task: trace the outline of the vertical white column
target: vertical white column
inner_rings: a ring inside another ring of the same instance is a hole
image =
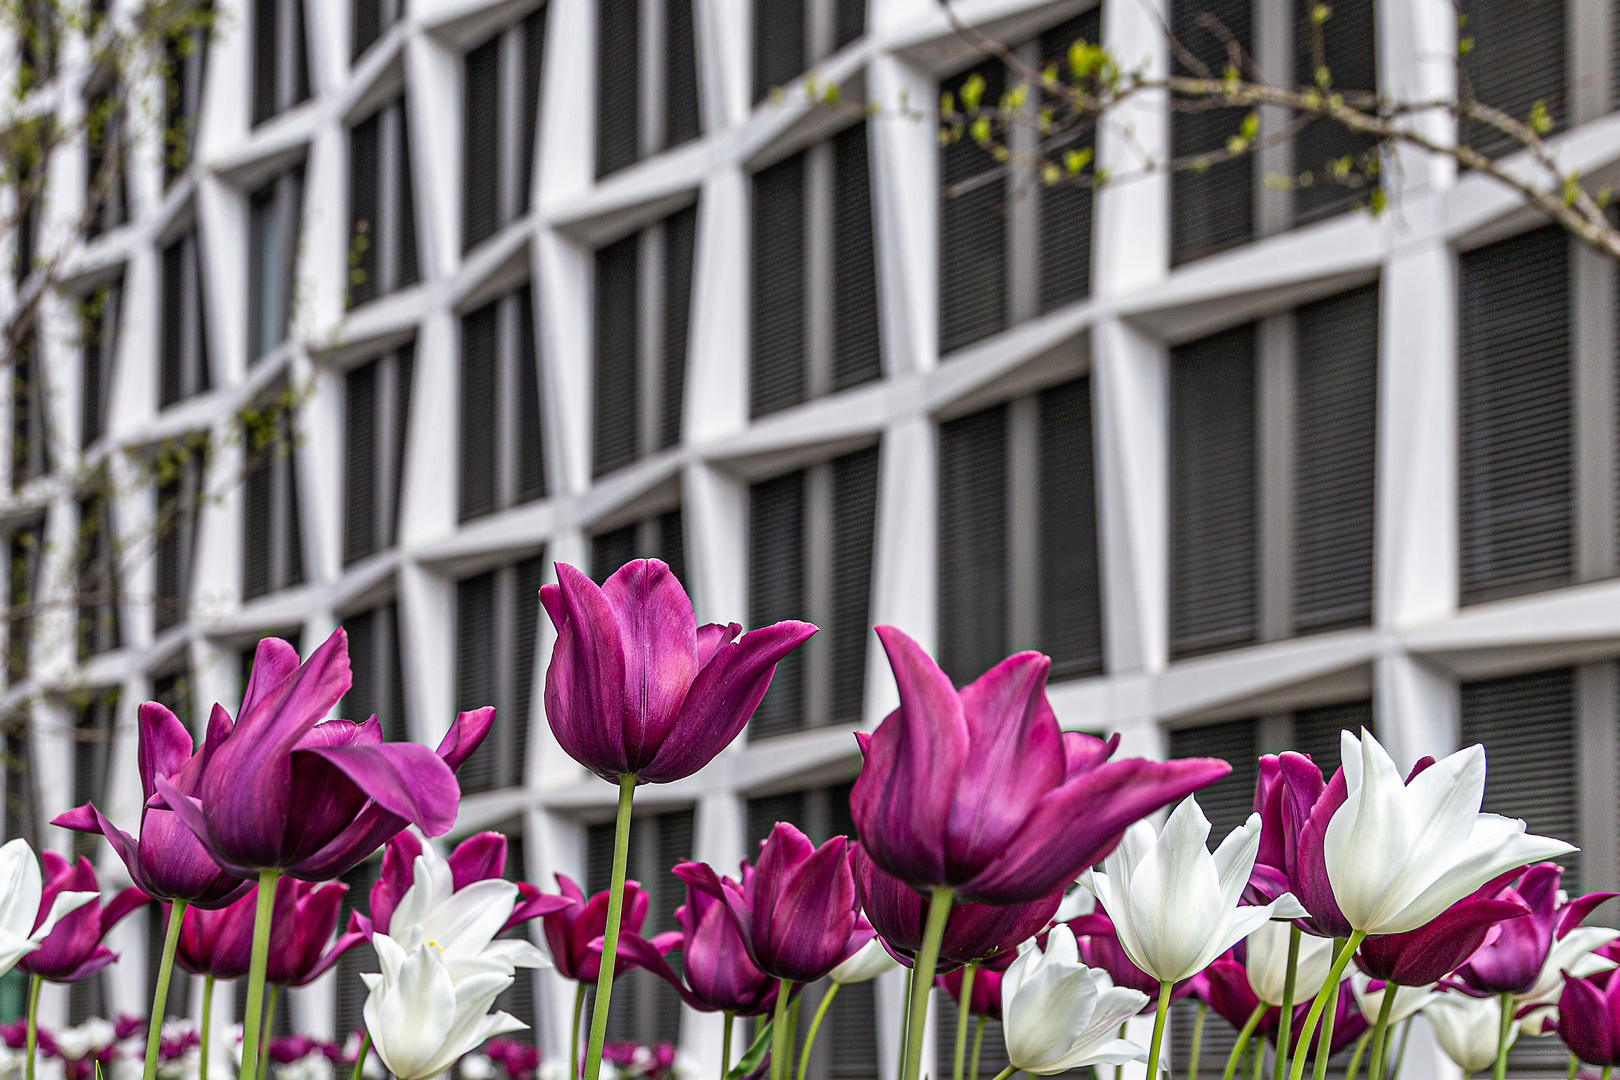
[[[880,455],[879,497],[874,544],[871,609],[873,625],[894,625],[912,637],[932,655],[938,648],[937,592],[938,588],[937,430],[931,417],[920,413],[894,421],[885,432]],[[867,663],[868,676],[863,714],[867,727],[874,727],[899,701],[886,655],[873,634],[869,640]]]
[[[1379,92],[1389,99],[1405,101],[1452,100],[1456,91],[1455,61],[1458,45],[1457,8],[1447,0],[1377,0]],[[1391,192],[1392,205],[1400,205],[1399,200],[1419,193],[1441,190],[1456,182],[1456,165],[1452,159],[1400,146],[1393,168],[1386,166],[1379,179],[1398,189]],[[1448,114],[1437,110],[1417,114],[1410,122],[1414,128],[1443,146],[1454,140],[1455,125]]]
[[[873,191],[873,211],[885,371],[889,373],[932,370],[938,364],[938,155],[936,124],[932,118],[938,91],[934,77],[893,56],[879,55],[868,66],[869,99],[884,117],[869,126]]]

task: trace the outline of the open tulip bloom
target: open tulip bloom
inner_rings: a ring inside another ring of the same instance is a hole
[[[1477,998],[1458,993],[1446,993],[1435,997],[1423,1007],[1422,1012],[1429,1022],[1443,1051],[1463,1071],[1464,1077],[1491,1067],[1498,1057],[1500,1036],[1500,1011],[1495,1001],[1487,998]],[[1513,1026],[1506,1037],[1510,1047],[1516,1039],[1519,1031]]]
[[[1045,950],[1026,943],[1003,977],[1001,987],[1003,1003],[1004,1037],[1011,1065],[1000,1075],[1007,1078],[1016,1069],[1039,1075],[1051,1075],[1096,1064],[1122,1065],[1145,1057],[1143,1049],[1118,1037],[1119,1027],[1142,1009],[1148,998],[1140,992],[1114,986],[1104,972],[1081,965],[1075,938],[1067,926],[1060,925],[1050,933]]]
[[[22,958],[40,948],[45,939],[51,935],[61,919],[99,898],[99,892],[89,889],[77,891],[55,890],[47,897],[39,864],[26,840],[17,838],[0,845],[0,974],[10,971]]]
[[[364,933],[391,933],[391,919],[402,901],[417,882],[415,861],[420,857],[428,860],[429,875],[440,902],[450,895],[477,885],[485,891],[474,895],[487,895],[490,888],[479,883],[504,880],[508,841],[501,832],[481,832],[461,842],[446,858],[430,845],[426,845],[409,830],[396,835],[386,846],[378,879],[370,889],[368,914],[354,913],[355,922]],[[573,906],[572,897],[545,894],[529,882],[511,882],[518,896],[502,930]],[[504,896],[507,890],[495,890]]]

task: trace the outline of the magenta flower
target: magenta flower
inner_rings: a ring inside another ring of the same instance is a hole
[[[333,939],[348,885],[335,882],[320,884],[289,879],[277,881],[266,982],[282,986],[302,987],[316,979],[334,965],[344,952],[365,940],[363,933],[353,928]]]
[[[1328,822],[1347,797],[1347,787],[1342,770],[1336,771],[1330,781],[1324,781],[1321,770],[1305,755],[1290,752],[1263,756],[1260,760],[1254,807],[1262,819],[1262,839],[1247,898],[1250,902],[1267,903],[1290,891],[1311,915],[1296,922],[1303,931],[1322,937],[1348,937],[1353,930],[1334,897],[1327,873],[1323,846]],[[1434,759],[1425,757],[1413,771],[1414,775]]]
[[[779,984],[753,964],[736,922],[725,902],[694,882],[707,882],[714,872],[702,863],[688,862],[677,865],[673,872],[687,883],[686,902],[674,914],[681,931],[649,941],[632,932],[621,935],[618,955],[651,971],[672,985],[691,1008],[706,1012],[724,1011],[743,1016],[767,1015],[774,1006]],[[663,956],[676,947],[682,952],[682,975],[677,975]],[[755,869],[744,859],[740,869],[744,892],[751,888]]]
[[[65,828],[104,836],[124,863],[134,884],[149,896],[161,900],[181,900],[206,908],[222,908],[242,895],[251,883],[221,869],[197,838],[173,811],[153,804],[156,778],[162,777],[184,795],[195,795],[199,778],[209,755],[230,730],[230,719],[220,710],[211,719],[209,740],[194,753],[191,733],[166,707],[153,701],[140,705],[138,724],[138,762],[144,798],[138,840],[116,828],[91,802],[60,815],[51,823]]]
[[[1556,943],[1564,941],[1596,907],[1618,894],[1611,892],[1592,893],[1559,903],[1559,885],[1562,869],[1554,863],[1541,863],[1526,870],[1515,885],[1505,886],[1497,897],[1521,902],[1528,908],[1529,916],[1505,922],[1495,940],[1483,944],[1455,973],[1465,989],[1481,996],[1505,993],[1527,994],[1537,982]]]
[[[564,977],[594,986],[599,976],[602,948],[607,922],[608,894],[606,890],[586,899],[582,889],[567,876],[559,873],[556,877],[561,895],[567,905],[542,915],[543,929],[556,971]],[[635,880],[626,880],[620,922],[622,942],[627,934],[637,935],[645,921],[649,908],[650,899]],[[622,955],[617,958],[614,974],[615,979],[635,965],[633,960]]]
[[[545,703],[548,720],[562,748],[586,768],[612,782],[633,773],[640,782],[667,783],[697,772],[737,736],[763,697],[778,662],[816,631],[807,622],[781,622],[741,635],[737,624],[697,626],[689,598],[666,564],[656,560],[634,560],[615,572],[601,588],[569,564],[557,563],[558,584],[543,586],[539,596],[558,633],[546,679]]]
[[[257,891],[257,886],[250,886],[250,891],[223,909],[207,910],[194,906],[187,908],[183,916],[175,956],[177,966],[192,974],[227,980],[240,978],[248,974]]]
[[[967,902],[953,904],[949,912],[938,958],[943,967],[985,960],[1011,950],[1046,927],[1063,899],[1062,886],[1045,896],[1024,904],[993,905]],[[928,905],[914,890],[876,865],[858,843],[851,846],[853,867],[861,909],[890,952],[906,966],[921,948]]]
[[[375,716],[363,723],[323,719],[351,684],[345,632],[339,628],[302,666],[289,643],[269,637],[259,643],[251,676],[234,730],[217,704],[210,722],[210,737],[195,795],[187,795],[160,775],[154,780],[162,803],[175,810],[217,863],[239,876],[251,877],[268,867],[307,881],[330,881],[362,861],[391,837],[413,823],[429,836],[442,835],[453,826],[460,794],[453,772],[478,747],[493,721],[493,708],[460,714],[436,752],[412,742],[384,743]]]
[[[1620,1064],[1620,978],[1615,978],[1611,970],[1579,979],[1565,973],[1565,985],[1558,1003],[1558,1034],[1571,1052],[1584,1063],[1607,1069]]]
[[[151,901],[139,888],[129,887],[114,895],[105,905],[99,900],[92,900],[60,918],[38,948],[24,955],[16,964],[17,970],[52,982],[74,982],[101,971],[117,959],[117,955],[103,944],[103,937],[123,918]],[[57,895],[63,892],[99,892],[99,883],[89,860],[82,857],[74,865],[55,852],[46,850],[40,856],[44,874],[44,885],[34,925],[37,929],[49,913]]]
[[[393,912],[406,892],[414,883],[414,863],[423,850],[421,840],[406,830],[394,836],[386,845],[378,879],[369,893],[370,918],[355,911],[352,921],[369,937],[373,933],[388,933]],[[458,891],[477,881],[503,879],[509,841],[502,833],[492,831],[476,834],[460,843],[446,860],[451,871],[454,891]],[[534,918],[569,907],[569,898],[543,893],[530,882],[516,882],[520,897],[501,932]]]
[[[686,883],[724,901],[730,910],[753,966],[772,978],[807,984],[821,978],[871,940],[875,932],[858,925],[856,889],[845,836],[836,836],[817,848],[791,823],[778,822],[763,846],[755,872],[742,883],[718,877],[705,863],[687,863],[676,869]]]
[[[1214,962],[1194,981],[1198,996],[1235,1029],[1241,1029],[1261,1002],[1251,987],[1245,965],[1230,954]],[[1341,986],[1335,1014],[1330,1056],[1353,1044],[1369,1027],[1346,980]],[[1268,1007],[1255,1029],[1256,1033],[1276,1044],[1281,1008]],[[1297,1053],[1303,1022],[1311,1007],[1310,1001],[1295,1005],[1290,1026],[1290,1056]],[[1315,1040],[1307,1050],[1308,1056],[1315,1056]]]
[[[910,638],[891,626],[877,627],[899,689],[900,705],[870,736],[857,735],[866,762],[852,792],[851,809],[863,847],[877,865],[919,891],[950,885],[958,899],[1000,904],[1034,901],[1067,884],[1114,849],[1128,825],[1226,775],[1231,766],[1213,759],[1107,761],[1117,745],[1074,732],[1061,732],[1044,692],[1050,659],[1032,651],[1011,656],[959,692],[931,658]]]
[[[969,1007],[969,1014],[1002,1021],[1001,988],[1005,967],[1010,964],[1014,954],[1010,951],[989,962],[991,966],[977,968],[975,972]],[[952,1000],[961,1006],[961,991],[966,971],[965,966],[956,968],[942,975],[936,976],[935,984],[946,992]]]
[[[1491,898],[1499,883],[1493,882],[1459,902],[1419,929],[1399,934],[1371,936],[1364,940],[1356,956],[1357,965],[1373,979],[1402,986],[1418,987],[1431,985],[1448,975],[1478,950],[1498,925],[1504,935],[1531,913],[1528,906],[1516,897]]]
[[[307,1036],[295,1034],[275,1037],[269,1041],[268,1050],[269,1057],[279,1065],[289,1065],[313,1053],[320,1053],[325,1055],[327,1044]]]

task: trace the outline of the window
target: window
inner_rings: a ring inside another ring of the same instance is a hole
[[[123,280],[121,276],[101,285],[79,298],[81,365],[81,410],[80,445],[82,449],[89,449],[106,433],[113,386],[113,375],[121,313]]]
[[[351,63],[356,62],[399,18],[402,12],[403,0],[353,0],[351,12]]]
[[[1366,156],[1375,150],[1376,143],[1335,123],[1318,120],[1298,132],[1292,140],[1292,171],[1297,185],[1292,193],[1291,219],[1295,226],[1323,219],[1366,203],[1369,187],[1337,183],[1331,179],[1332,163],[1349,157],[1356,173],[1362,173]],[[1338,0],[1332,5],[1330,16],[1321,26],[1323,66],[1328,70],[1334,90],[1378,91],[1375,16],[1376,0]],[[1294,81],[1298,86],[1315,85],[1315,46],[1308,28],[1316,0],[1293,0],[1295,24],[1299,29],[1294,40]],[[1531,11],[1543,5],[1531,4],[1525,7]]]
[[[352,678],[351,688],[342,700],[340,711],[344,717],[359,723],[375,715],[381,723],[384,741],[405,741],[409,736],[401,658],[397,603],[391,602],[376,608],[344,617],[341,624],[347,634]]]
[[[529,728],[531,722],[539,612],[537,596],[543,580],[544,556],[538,555],[457,582],[456,696],[458,712],[489,706],[496,707],[496,720],[489,737],[458,773],[462,791],[469,794],[523,785]]]
[[[751,411],[757,417],[881,377],[876,274],[873,240],[866,124],[862,123],[754,174],[752,184],[753,241]]]
[[[37,327],[30,324],[20,332],[13,366],[12,409],[12,443],[11,479],[13,491],[19,490],[31,481],[47,475],[52,470],[51,428],[48,404],[49,389],[44,365],[40,356],[40,345]]]
[[[697,208],[693,206],[595,252],[595,338],[593,467],[595,476],[608,474],[656,451],[676,446],[681,440],[697,220]]]
[[[750,490],[749,619],[754,627],[786,619],[807,619],[824,630],[778,664],[771,686],[749,725],[751,739],[831,724],[859,724],[862,718],[870,621],[870,596],[879,471],[879,448],[873,447],[838,457],[829,462],[754,484]]]
[[[1225,160],[1212,160],[1204,169],[1184,168],[1172,171],[1170,200],[1172,264],[1180,264],[1251,240],[1255,232],[1255,159],[1253,154],[1240,154]],[[1175,73],[1195,77],[1220,77],[1228,65],[1228,36],[1245,55],[1254,56],[1253,5],[1250,0],[1173,0],[1171,15],[1172,34],[1182,47]],[[1228,138],[1240,129],[1247,111],[1240,108],[1172,112],[1171,121],[1171,159],[1223,158]]]
[[[93,801],[98,808],[106,808],[117,723],[120,694],[116,687],[82,691],[71,704],[74,714],[72,734],[73,805],[80,806]],[[100,839],[94,834],[75,832],[72,839],[72,857],[94,856]]]
[[[414,364],[414,342],[350,370],[346,375],[344,560],[346,565],[393,546],[396,535]]]
[[[1103,668],[1090,383],[1081,378],[1002,405],[941,423],[939,435],[939,654],[943,670],[960,686],[972,681],[1013,651],[1037,647],[1052,657],[1052,678],[1098,674]]]
[[[185,663],[183,654],[179,663],[152,675],[152,699],[170,710],[183,725],[190,729],[192,714],[192,692],[189,666]]]
[[[19,47],[17,82],[19,93],[41,87],[54,77],[57,67],[57,53],[61,28],[57,4],[50,0],[24,0],[14,7],[11,18],[17,21],[12,25]]]
[[[602,178],[654,153],[697,139],[701,132],[693,0],[666,0],[644,3],[640,0],[598,0],[597,55],[596,177]]]
[[[865,33],[866,0],[753,0],[753,86],[755,103],[763,102],[775,89],[784,87],[799,75]]]
[[[1378,286],[1370,285],[1299,308],[1290,315],[1240,327],[1172,349],[1170,388],[1171,498],[1171,652],[1177,658],[1310,632],[1369,625],[1372,617],[1376,434]]]
[[[542,7],[514,26],[502,32],[466,54],[464,62],[463,198],[462,251],[467,252],[528,211],[533,178],[541,80],[546,8]]]
[[[310,95],[310,80],[305,38],[303,0],[253,0],[252,26],[253,46],[252,124],[256,126],[308,99]]]
[[[91,210],[86,237],[91,239],[128,221],[129,209],[126,176],[127,150],[122,89],[115,83],[103,87],[87,104],[84,121],[87,145],[86,174],[86,206]]]
[[[12,529],[8,540],[9,588],[7,607],[8,648],[7,653],[7,681],[13,686],[28,677],[37,601],[39,594],[44,542],[44,522],[37,521]]]
[[[333,984],[333,1023],[334,1041],[343,1044],[351,1033],[365,1034],[362,1012],[369,992],[359,974],[366,972],[378,972],[380,968],[374,949],[369,941],[363,940],[338,958],[334,966],[336,974]],[[352,912],[366,913],[370,908],[370,891],[381,875],[381,858],[380,854],[353,867],[338,879],[349,887],[344,899],[338,925],[347,928]]]
[[[13,172],[18,181],[15,187],[18,208],[15,213],[13,260],[13,277],[19,293],[34,269],[46,179],[43,163],[36,161],[32,164],[19,160],[13,163]]]
[[[166,408],[212,388],[205,314],[206,306],[198,232],[194,226],[163,248],[161,258],[161,292],[159,382],[159,408]]]
[[[1548,3],[1493,3],[1482,0],[1461,0],[1459,36],[1471,46],[1459,56],[1460,75],[1477,100],[1524,122],[1535,106],[1544,106],[1555,133],[1567,125],[1572,91],[1567,69],[1566,14],[1563,5]],[[1462,136],[1471,147],[1496,158],[1521,148],[1522,144],[1486,124],[1472,122],[1463,126]]]
[[[5,814],[4,818],[5,836],[9,839],[23,837],[35,848],[39,847],[41,814],[32,748],[33,744],[27,715],[23,714],[8,719],[4,725],[5,759]]]
[[[547,490],[541,424],[540,386],[535,343],[534,310],[531,289],[525,286],[466,315],[461,320],[460,467],[459,514],[462,522],[545,497]]]
[[[164,63],[165,99],[163,145],[164,182],[166,186],[189,167],[192,159],[197,128],[200,120],[203,79],[210,33],[206,23],[212,11],[211,4],[205,2],[198,9],[199,23],[184,34],[170,34],[164,41],[165,59]]]
[[[178,440],[155,464],[157,513],[154,522],[155,562],[153,608],[154,628],[158,633],[184,622],[189,612],[200,510],[204,501],[208,459],[208,438],[204,431]]]
[[[664,561],[684,587],[687,581],[682,511],[678,505],[670,510],[593,535],[591,539],[591,576],[599,585],[627,563],[639,558],[655,558]]]
[[[669,872],[675,865],[693,859],[695,814],[687,809],[638,818],[632,822],[626,876],[641,883],[649,898],[648,914],[641,935],[649,940],[656,934],[679,929],[674,917],[675,909],[685,902],[685,884]],[[681,1001],[671,986],[643,969],[629,971],[617,982],[608,1021],[609,1041],[635,1040],[648,1044],[679,1041]],[[607,889],[610,883],[614,844],[614,824],[610,822],[588,826],[586,892],[591,895]],[[681,971],[678,953],[667,958],[677,972]]]
[[[250,196],[249,277],[250,300],[249,321],[250,361],[259,359],[272,351],[286,338],[291,315],[298,243],[301,226],[301,208],[304,173],[301,165],[272,180]]]
[[[288,392],[284,392],[255,411],[252,422],[245,426],[243,493],[244,518],[243,599],[247,600],[304,583],[305,577],[294,418]]]
[[[1036,161],[1091,147],[1094,137],[1090,125],[1081,125],[1036,145],[1030,133],[1014,134],[1031,142],[1012,165],[1001,164],[964,132],[945,141],[940,151],[939,349],[942,356],[1030,318],[1088,294],[1090,282],[1092,191],[1084,182],[1042,183],[1037,174]],[[1014,50],[1022,62],[1038,69],[1064,62],[1076,40],[1098,41],[1100,36],[1100,11],[1096,7],[1051,29]],[[1007,69],[1000,60],[991,58],[942,83],[941,91],[959,101],[968,81],[983,80],[981,109],[994,110],[1009,87]]]
[[[405,100],[401,97],[350,129],[349,221],[350,225],[348,304],[350,308],[416,283],[419,279],[415,215]]]
[[[1463,253],[1459,258],[1460,452],[1460,592],[1464,604],[1564,585],[1574,580],[1574,500],[1569,242],[1563,231],[1549,227]]]
[[[91,492],[78,501],[79,525],[76,582],[77,594],[78,654],[80,660],[121,647],[119,578],[119,550],[116,537],[110,481],[104,475],[95,480]]]

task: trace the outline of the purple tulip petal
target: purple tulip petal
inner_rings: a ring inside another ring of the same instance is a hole
[[[718,650],[724,645],[736,639],[741,632],[741,625],[734,623],[728,624],[706,624],[697,628],[695,634],[697,661],[699,669],[708,665]]]
[[[239,714],[244,717],[295,673],[300,666],[297,651],[286,640],[267,636],[258,642]]]
[[[545,701],[547,718],[561,746],[572,757],[611,782],[628,770],[623,728],[624,696],[627,662],[612,606],[594,582],[566,563],[557,563],[558,584],[541,587],[540,597],[558,632],[546,678]]]
[[[83,962],[66,974],[50,981],[66,983],[76,982],[95,974],[109,967],[119,959],[120,954],[114,953],[104,945],[97,945],[95,951]]]
[[[1505,921],[1512,923],[1524,922],[1529,910],[1521,901],[1471,898],[1454,905],[1424,927],[1407,933],[1369,937],[1364,941],[1358,954],[1358,963],[1371,977],[1405,986],[1425,986],[1436,982],[1455,969],[1480,947],[1492,927]]]
[[[143,789],[143,799],[150,799],[156,791],[152,779],[158,775],[170,777],[180,771],[193,755],[193,740],[188,730],[169,709],[156,702],[145,702],[140,705],[138,712],[138,767]]]
[[[103,936],[125,917],[152,902],[152,898],[138,888],[128,887],[115,894],[113,898],[101,906],[100,932]]]
[[[1347,936],[1353,931],[1337,903],[1326,871],[1324,846],[1326,829],[1334,813],[1347,800],[1347,786],[1342,769],[1337,770],[1309,806],[1305,806],[1301,797],[1291,797],[1284,805],[1284,816],[1289,833],[1297,833],[1294,877],[1292,883],[1294,895],[1311,914],[1319,931],[1330,936]],[[1297,755],[1284,754],[1283,766],[1286,777],[1292,769],[1299,770],[1288,759]],[[1320,778],[1320,771],[1306,759],[1305,764]],[[1305,814],[1303,819],[1299,817],[1302,808]]]
[[[321,757],[338,769],[382,808],[418,826],[427,836],[439,836],[449,831],[455,823],[460,792],[453,773],[440,757],[423,745],[411,743],[386,743],[372,746],[333,746],[297,752],[295,758],[306,753]]]
[[[658,560],[640,559],[627,563],[607,579],[601,592],[612,609],[624,651],[625,675],[623,702],[625,756],[631,772],[638,772],[652,762],[674,726],[680,707],[698,670],[692,602],[666,564]]]
[[[1107,761],[1117,749],[1122,735],[1117,732],[1105,740],[1078,731],[1065,731],[1061,733],[1065,762],[1064,779],[1069,779],[1081,772],[1088,771]]]
[[[495,716],[494,706],[486,706],[478,709],[459,713],[455,722],[443,738],[436,752],[454,772],[458,769],[480,746],[492,727]]]
[[[673,970],[655,946],[636,933],[621,934],[618,942],[619,956],[626,958],[662,979],[675,989],[683,1001],[692,1008],[705,1012],[717,1011],[687,988],[681,978]]]
[[[453,888],[459,890],[476,881],[502,878],[507,857],[507,839],[502,833],[490,831],[477,834],[460,843],[449,856],[447,861],[452,872]]]
[[[1561,1039],[1576,1057],[1589,1064],[1609,1064],[1613,1050],[1614,1037],[1606,995],[1587,979],[1570,977],[1566,972],[1565,984],[1558,1003],[1558,1032]]]
[[[207,820],[199,799],[180,792],[164,777],[155,777],[157,796],[193,834],[211,858],[221,866],[242,876],[256,876],[257,868],[235,866],[220,853],[212,844],[209,837]]]

